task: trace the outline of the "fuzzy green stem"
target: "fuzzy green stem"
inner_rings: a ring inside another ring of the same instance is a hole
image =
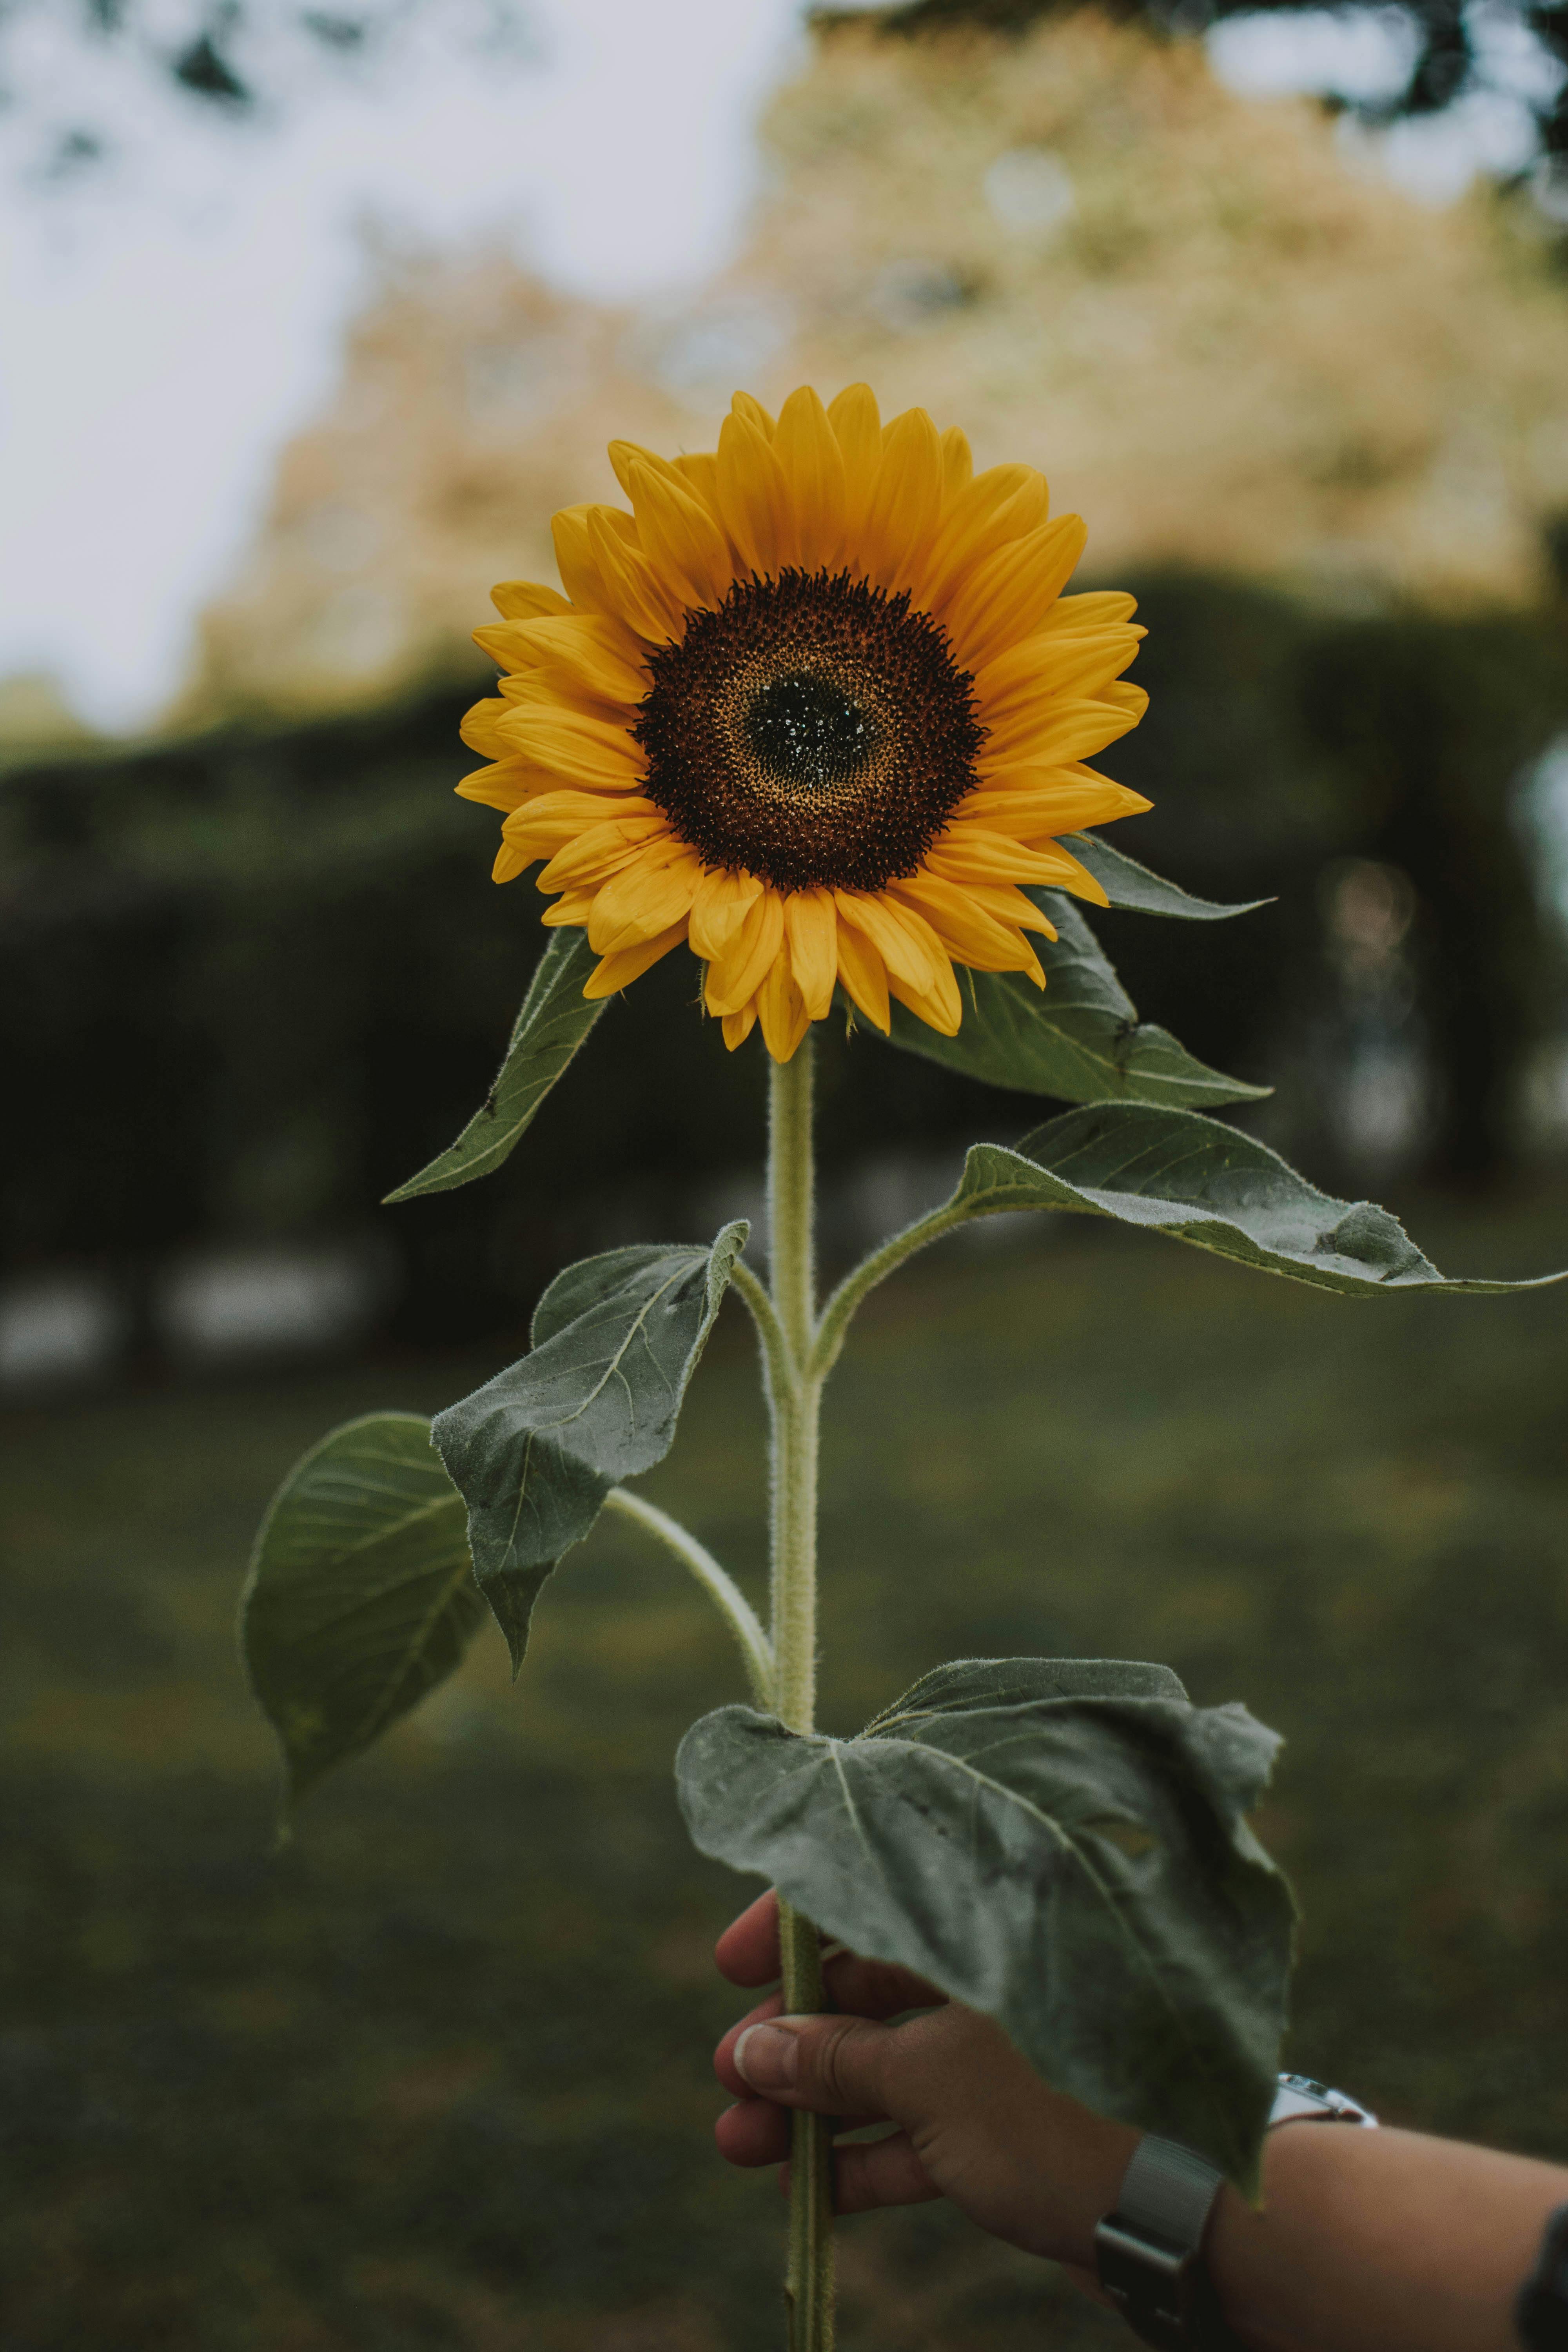
[[[767,1289],[742,1258],[732,1267],[731,1282],[752,1315],[763,1357],[770,1402],[787,1393],[793,1378],[789,1345]]]
[[[970,1218],[973,1211],[946,1204],[920,1219],[874,1251],[842,1280],[825,1306],[808,1364],[809,1374],[820,1384],[831,1371],[842,1349],[851,1318],[868,1292],[921,1249],[940,1239]]]
[[[731,1579],[708,1550],[681,1524],[633,1491],[616,1486],[605,1497],[605,1507],[617,1512],[647,1530],[689,1569],[717,1606],[741,1650],[753,1702],[761,1711],[772,1711],[774,1704],[773,1654],[768,1638],[749,1602]]]
[[[813,1041],[809,1031],[789,1064],[770,1064],[769,1200],[772,1301],[779,1342],[768,1355],[772,1434],[772,1630],[777,1713],[789,1728],[805,1733],[814,1728],[816,1639],[816,1496],[820,1380],[810,1365],[816,1335],[812,1110]],[[834,2352],[833,2125],[827,2118],[798,2114],[793,2118],[789,2256],[785,2287],[789,2352]],[[821,2011],[824,1996],[816,1927],[780,1898],[781,1963],[786,2008],[795,2014]]]

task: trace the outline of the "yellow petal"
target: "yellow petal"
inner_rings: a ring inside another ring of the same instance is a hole
[[[504,841],[497,853],[492,867],[492,880],[500,885],[516,878],[525,870],[531,860]]]
[[[647,759],[624,722],[596,718],[559,704],[546,711],[529,706],[510,713],[502,730],[507,748],[574,782],[627,790],[644,778]]]
[[[1083,593],[1058,600],[1043,625],[1050,632],[1073,632],[1082,629],[1098,629],[1129,621],[1138,607],[1135,597],[1123,592],[1099,591]]]
[[[666,824],[663,813],[650,801],[639,795],[604,795],[586,791],[558,788],[531,794],[509,814],[502,830],[510,837],[521,838],[524,833],[543,839],[552,829],[563,843],[591,824],[612,823],[625,828],[652,821]],[[626,838],[634,837],[628,829]]]
[[[552,679],[572,684],[602,701],[636,706],[646,697],[651,681],[642,661],[645,650],[640,641],[611,622],[575,617],[504,624],[492,633],[474,632],[476,641],[483,643],[488,635],[495,657],[521,667],[524,662],[543,667]],[[505,646],[496,642],[505,635]]]
[[[790,489],[794,513],[797,560],[808,570],[837,570],[845,543],[846,476],[842,450],[818,395],[808,386],[792,392],[780,411],[773,448]]]
[[[737,1013],[726,1014],[722,1017],[721,1028],[725,1045],[728,1050],[734,1051],[750,1034],[758,1016],[758,998],[754,997]]]
[[[590,943],[600,955],[610,955],[649,940],[688,917],[701,868],[697,854],[681,846],[671,856],[668,836],[651,842],[641,856],[608,880],[596,897],[588,927]]]
[[[775,575],[786,562],[794,560],[788,484],[771,444],[750,421],[738,415],[726,418],[721,429],[717,465],[721,518],[743,569],[763,577]]]
[[[957,661],[971,671],[1038,629],[1080,558],[1087,535],[1081,518],[1067,514],[1000,549],[979,566],[952,598],[944,615]]]
[[[642,855],[654,833],[646,820],[634,820],[628,828],[608,822],[584,829],[552,857],[538,878],[540,889],[552,893],[571,886],[603,883]]]
[[[837,945],[838,977],[854,1004],[873,1025],[886,1034],[889,1026],[888,979],[885,966],[874,945],[863,931],[847,922],[838,923]]]
[[[974,478],[950,506],[925,560],[921,564],[917,586],[921,601],[942,614],[978,567],[1000,549],[1021,539],[1045,523],[1048,509],[1047,482],[1035,469],[1018,464],[994,467]]]
[[[606,609],[651,646],[668,642],[680,634],[681,612],[674,583],[662,579],[640,551],[627,544],[605,509],[591,509],[586,525],[588,543]]]
[[[539,583],[514,581],[499,583],[491,591],[491,600],[497,610],[505,619],[524,619],[569,613],[572,608],[567,599],[552,589]]]
[[[832,893],[825,889],[792,892],[784,898],[784,925],[790,949],[792,969],[805,1004],[808,1019],[822,1019],[830,1009],[837,970],[837,915]]]
[[[778,892],[764,886],[727,949],[709,963],[705,986],[705,1002],[710,1013],[719,1015],[740,1011],[760,986],[784,942],[783,905]]]
[[[691,912],[689,938],[693,952],[706,961],[713,961],[727,951],[764,887],[757,877],[735,869],[705,869],[695,893]]]
[[[472,640],[502,671],[514,672],[536,667],[541,656],[518,637],[518,631],[527,625],[509,620],[482,625],[470,632]]]
[[[1032,972],[1038,970],[1037,960],[1016,924],[1001,919],[980,902],[973,890],[927,872],[888,885],[889,894],[924,917],[945,951],[973,968],[987,971],[1022,970]]]
[[[629,500],[633,495],[631,475],[633,466],[640,462],[656,473],[666,473],[680,487],[687,488],[674,462],[647,448],[623,439],[614,439],[607,446],[607,454],[620,487]]]
[[[485,755],[505,757],[512,747],[500,728],[500,722],[505,718],[508,706],[500,697],[484,698],[472,706],[459,723],[459,738],[469,749]]]
[[[535,786],[536,772],[531,762],[520,758],[502,760],[463,778],[454,789],[458,796],[506,813],[517,808]]]
[[[775,430],[773,418],[753,396],[743,392],[737,392],[731,397],[731,413],[755,427],[770,442]]]
[[[1146,811],[1153,804],[1143,796],[1107,780],[1062,779],[1031,787],[1025,782],[968,793],[952,812],[952,823],[975,821],[989,828],[1027,842],[1042,835],[1058,835]]]
[[[1109,685],[1101,689],[1098,698],[1114,705],[1130,714],[1135,724],[1147,710],[1149,699],[1147,692],[1137,685],[1122,682]]]
[[[998,740],[984,741],[975,761],[977,771],[986,779],[1005,771],[1068,765],[1100,751],[1136,725],[1138,714],[1113,706],[1104,700],[1063,700],[1053,702],[1047,716],[1015,735],[998,730]]]
[[[943,462],[943,503],[954,499],[967,485],[973,475],[973,457],[966,436],[958,427],[950,427],[941,436]]]
[[[1141,628],[1117,627],[1102,630],[1037,634],[1019,642],[974,672],[973,693],[982,718],[988,723],[1009,711],[1018,698],[1041,688],[1069,696],[1092,696],[1101,686],[1117,678],[1136,655],[1145,632]]]
[[[648,563],[656,575],[670,583],[685,604],[715,607],[721,602],[734,577],[728,544],[713,517],[671,470],[667,474],[658,473],[638,462],[631,467],[632,496],[639,536]]]
[[[1054,843],[1042,848],[1026,847],[1014,839],[967,824],[952,825],[927,854],[925,864],[930,872],[960,883],[1031,883],[1067,889],[1103,906],[1109,903],[1101,887],[1075,858]]]
[[[889,969],[889,983],[891,993],[927,1024],[945,1035],[956,1035],[962,1023],[962,1000],[951,962],[944,954],[938,959],[936,973],[929,986],[919,989],[895,976]]]
[[[718,492],[717,459],[714,452],[679,454],[673,461],[676,470],[689,489],[717,520],[721,513]]]
[[[879,894],[838,891],[834,894],[841,922],[848,922],[871,940],[887,969],[890,983],[896,981],[923,992],[936,983],[939,969],[945,959],[939,941],[922,917],[910,908],[899,907]]]
[[[766,1048],[775,1063],[788,1063],[811,1024],[803,995],[790,971],[787,953],[781,953],[771,967],[756,997]],[[784,420],[782,415],[779,426],[782,434]]]
[[[826,413],[842,452],[846,469],[847,530],[852,536],[860,533],[882,457],[882,433],[878,404],[868,385],[860,383],[846,388],[828,405]]]
[[[584,987],[584,997],[591,1002],[618,992],[640,976],[671,949],[679,944],[685,933],[685,923],[679,920],[657,937],[605,956]]]
[[[908,583],[907,573],[924,551],[936,526],[942,499],[942,452],[934,424],[925,410],[910,409],[893,421],[884,434],[882,454],[860,534],[865,557],[856,567],[891,594]]]
[[[557,511],[552,518],[552,534],[558,567],[574,606],[594,614],[609,614],[615,611],[591,551],[589,541],[589,517],[597,510],[591,503],[581,503]]]
[[[599,886],[595,883],[563,891],[541,915],[542,924],[547,927],[572,926],[585,927]]]
[[[1113,687],[1095,698],[1068,698],[1045,692],[1030,703],[1020,700],[1007,715],[986,723],[985,737],[977,759],[988,772],[1003,768],[1066,764],[1082,754],[1100,750],[1139,722],[1147,702],[1124,703]],[[1111,726],[1114,730],[1097,744],[1090,738],[1100,726]]]

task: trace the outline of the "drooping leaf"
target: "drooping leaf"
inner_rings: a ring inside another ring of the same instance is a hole
[[[726,1225],[710,1248],[646,1245],[617,1250],[574,1265],[556,1277],[539,1304],[530,1353],[435,1420],[433,1439],[468,1509],[468,1536],[479,1581],[510,1645],[515,1671],[525,1653],[533,1602],[546,1577],[566,1549],[588,1534],[611,1486],[652,1466],[668,1452],[684,1394],[750,1231],[744,1221]]]
[[[1100,1102],[1062,1114],[1032,1132],[1014,1150],[984,1143],[973,1148],[949,1207],[965,1218],[1023,1209],[1062,1210],[1104,1216],[1147,1228],[1274,1274],[1350,1296],[1413,1289],[1489,1295],[1536,1287],[1568,1278],[1558,1273],[1519,1282],[1447,1278],[1421,1253],[1390,1213],[1368,1202],[1348,1203],[1319,1192],[1268,1146],[1228,1126],[1191,1112]]]
[[[283,1748],[291,1801],[303,1794],[327,1769],[365,1748],[453,1670],[486,1612],[473,1578],[460,1498],[431,1444],[429,1423],[418,1415],[385,1412],[355,1420],[332,1432],[294,1466],[273,1499],[258,1538],[241,1605],[241,1646],[252,1686]]]
[[[1223,903],[1199,898],[1154,873],[1092,833],[1064,837],[1062,845],[1069,850],[1102,886],[1112,907],[1195,920],[1220,920],[1258,910],[1273,901]]]
[[[585,1002],[582,991],[597,961],[582,929],[555,929],[533,973],[501,1066],[485,1102],[449,1148],[387,1196],[384,1204],[395,1204],[432,1192],[454,1189],[493,1172],[510,1153],[605,1007],[604,1000]]]
[[[1189,1107],[1259,1098],[1270,1091],[1226,1076],[1196,1061],[1165,1029],[1141,1022],[1109,961],[1072,900],[1060,892],[1029,892],[1058,929],[1056,942],[1031,935],[1047,978],[1044,992],[1020,973],[957,972],[963,1008],[959,1034],[949,1039],[896,1002],[891,1008],[889,1042],[968,1076],[999,1086],[1081,1102],[1113,1098]]]
[[[997,2019],[1042,2075],[1100,2111],[1184,2140],[1250,2189],[1274,2088],[1290,1957],[1293,1909],[1287,1887],[1245,1822],[1268,1780],[1279,1740],[1239,1706],[1196,1709],[1168,1669],[1114,1661],[963,1660],[926,1677],[854,1740],[797,1735],[752,1708],[731,1705],[702,1718],[685,1737],[677,1761],[679,1794],[691,1836],[702,1853],[771,1880],[787,1899],[858,1953],[910,1968],[952,1996]]]

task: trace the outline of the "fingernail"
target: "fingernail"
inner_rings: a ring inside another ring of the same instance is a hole
[[[738,2040],[733,2053],[735,2067],[752,2089],[764,2093],[792,2088],[797,2078],[799,2053],[798,2042],[788,2020],[752,2025]]]

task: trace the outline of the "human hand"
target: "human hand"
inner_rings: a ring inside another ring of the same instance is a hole
[[[737,2101],[717,2121],[720,2152],[737,2166],[761,2167],[788,2156],[791,2107],[838,2117],[841,2130],[890,2122],[891,2136],[836,2149],[837,2207],[844,2214],[946,2197],[981,2227],[1023,2249],[1085,2272],[1092,2267],[1094,2225],[1112,2207],[1139,2132],[1102,2117],[1045,2084],[994,2022],[953,2002],[910,1972],[839,1950],[825,1959],[825,1977],[837,2014],[784,2019],[782,1995],[773,1991],[725,2035],[715,2054],[715,2072]],[[715,1947],[718,1968],[731,1982],[748,1988],[766,1983],[779,1972],[776,1899],[770,1890],[737,1918]],[[889,2022],[913,2009],[926,2013]]]

